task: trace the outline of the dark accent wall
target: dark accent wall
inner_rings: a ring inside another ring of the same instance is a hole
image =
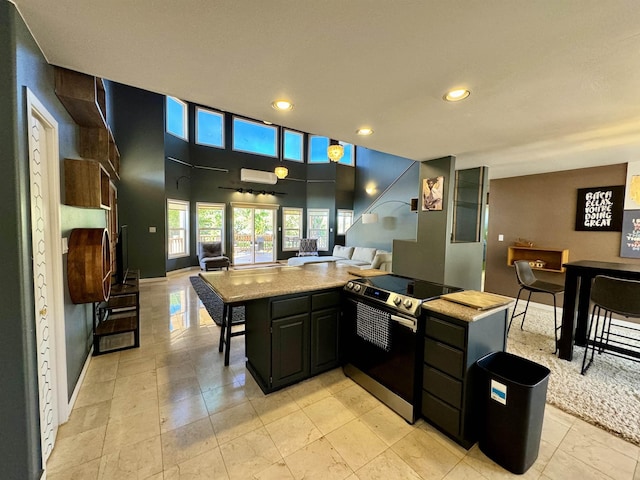
[[[507,249],[517,238],[524,238],[543,248],[565,248],[569,250],[569,261],[588,260],[634,264],[640,264],[640,260],[620,257],[621,232],[599,232],[575,231],[577,190],[581,188],[621,185],[626,183],[626,163],[614,165],[500,179],[490,180],[489,224],[488,228],[485,291],[516,297],[518,289],[514,268],[507,266]],[[564,273],[536,271],[535,273],[540,279],[556,283],[564,283]],[[539,303],[552,304],[551,295],[533,295],[532,300]],[[504,242],[497,241],[500,234],[504,235]]]
[[[418,196],[419,163],[410,161],[397,161],[398,157],[388,158],[376,151],[372,158],[368,158],[367,167],[378,164],[367,176],[372,184],[375,178],[372,174],[378,169],[385,173],[382,181],[389,181],[385,177],[388,170],[396,170],[400,166],[408,166],[402,175],[388,188],[384,194],[377,197],[373,205],[367,205],[367,209],[360,212],[351,228],[347,231],[347,245],[372,247],[392,252],[394,240],[399,239],[414,241],[416,237],[417,213],[410,210],[410,199]],[[378,214],[379,220],[377,224],[362,224],[360,214],[371,211]],[[361,185],[360,190],[356,192],[362,197],[369,197],[364,190],[365,186]],[[360,170],[358,169],[356,176],[360,176]]]
[[[409,159],[357,146],[357,166],[355,178],[353,207],[355,216],[359,217],[367,208],[371,206],[381,194],[409,168],[418,164]],[[413,197],[417,197],[417,172],[415,182],[405,194],[406,201]],[[369,186],[375,188],[371,194],[366,191]]]
[[[3,280],[0,292],[0,321],[2,325],[2,334],[0,338],[0,359],[5,367],[0,372],[0,380],[3,386],[0,398],[0,425],[4,434],[0,437],[0,477],[35,479],[40,477],[41,469],[40,461],[37,389],[33,324],[32,270],[28,262],[29,250],[29,231],[25,224],[27,217],[24,207],[27,172],[25,163],[20,156],[26,149],[20,144],[25,140],[18,137],[17,102],[23,103],[16,84],[16,24],[20,19],[12,5],[3,0],[0,4],[0,116],[0,141],[3,153],[1,163],[5,181],[0,193],[0,217],[3,223],[0,232],[0,259],[3,269]]]
[[[161,277],[166,276],[166,217],[164,127],[164,96],[113,82],[110,88],[113,94],[113,118],[112,131],[121,156],[120,169],[120,179],[118,186],[119,225],[128,225],[129,245],[129,268],[139,269],[142,278]],[[155,234],[149,231],[150,227],[155,227]]]
[[[5,277],[0,294],[0,319],[3,333],[0,340],[0,358],[6,367],[0,374],[3,390],[0,400],[0,424],[3,434],[0,440],[0,478],[25,479],[40,478],[41,470],[34,310],[28,151],[26,89],[30,90],[58,122],[60,159],[67,157],[77,158],[75,125],[54,94],[54,70],[46,61],[13,4],[1,0],[0,5],[0,142],[3,146],[2,167],[5,181],[0,192],[0,217],[2,221],[0,232],[0,259]],[[54,299],[64,304],[64,327],[66,342],[68,384],[66,393],[69,397],[74,389],[90,348],[91,324],[90,308],[85,305],[73,305],[68,298],[66,272],[62,279],[50,279],[64,282],[65,299]],[[61,236],[66,235],[73,228],[104,222],[104,212],[100,210],[83,210],[80,215],[75,215],[80,209],[61,206]]]

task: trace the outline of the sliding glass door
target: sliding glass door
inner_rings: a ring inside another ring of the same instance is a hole
[[[274,234],[276,222],[276,215],[277,207],[272,208],[259,206],[244,205],[233,207],[233,265],[246,265],[276,262],[276,249],[274,243]]]

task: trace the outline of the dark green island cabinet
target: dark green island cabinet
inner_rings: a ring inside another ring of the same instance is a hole
[[[300,381],[340,365],[339,339],[339,321],[341,292],[342,288],[315,291],[254,300],[245,304],[246,328],[245,338],[246,344],[247,367],[265,393],[271,392]]]
[[[474,320],[457,318],[465,315],[448,315],[427,310],[425,332],[422,401],[422,415],[428,421],[465,448],[470,448],[477,440],[477,419],[482,413],[481,409],[483,392],[478,392],[477,383],[478,368],[476,361],[489,353],[506,350],[506,333],[508,308],[504,307],[490,313],[480,313],[476,311]],[[454,307],[460,309],[467,307]]]

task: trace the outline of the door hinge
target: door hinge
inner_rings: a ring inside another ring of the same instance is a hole
[[[272,386],[273,380],[272,381],[272,376],[270,376],[269,381],[269,386]]]
[[[270,334],[274,333],[273,332],[273,328],[271,326],[270,328]]]

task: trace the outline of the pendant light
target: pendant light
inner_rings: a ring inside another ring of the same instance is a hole
[[[274,170],[275,175],[278,179],[282,179],[286,178],[288,174],[288,170],[286,167],[282,166],[277,166]]]
[[[343,157],[344,153],[344,147],[336,140],[331,139],[327,150],[327,154],[330,161],[335,162],[339,162],[342,157]]]

